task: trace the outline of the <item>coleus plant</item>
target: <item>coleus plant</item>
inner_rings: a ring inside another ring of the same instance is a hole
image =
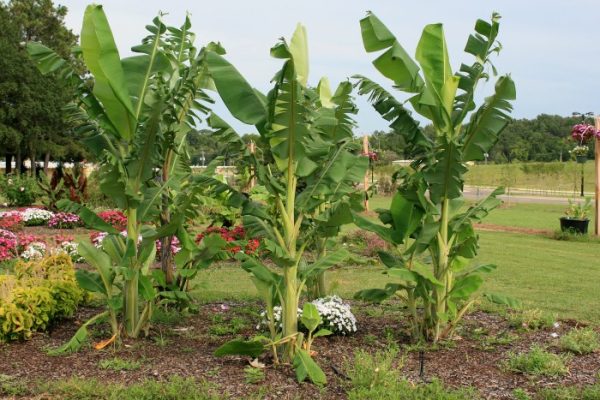
[[[267,191],[266,201],[249,200],[243,203],[242,219],[245,230],[253,237],[260,237],[268,258],[278,267],[275,271],[265,265],[261,259],[242,253],[237,254],[244,269],[248,271],[267,307],[271,337],[267,347],[273,349],[275,361],[279,360],[277,348],[283,346],[281,358],[284,362],[293,362],[300,379],[308,377],[315,383],[324,383],[324,375],[310,357],[304,336],[298,332],[298,303],[308,281],[317,277],[329,268],[346,260],[349,255],[343,248],[334,250],[328,249],[327,240],[337,234],[341,225],[352,222],[351,210],[361,210],[362,196],[354,186],[363,179],[368,165],[368,158],[361,155],[352,135],[353,122],[351,116],[356,111],[351,96],[352,84],[343,81],[333,93],[326,78],[321,79],[316,89],[308,85],[308,52],[305,28],[299,24],[289,42],[282,40],[271,49],[272,56],[283,61],[283,66],[273,79],[273,88],[266,96],[255,90],[225,58],[214,52],[207,53],[208,69],[217,91],[232,115],[240,121],[255,126],[261,138],[258,142],[257,154],[249,152],[240,138],[226,122],[214,114],[209,117],[209,122],[223,141],[227,141],[244,155],[244,164],[250,167],[258,182]],[[283,324],[282,331],[276,329],[273,319],[273,306],[281,304]],[[308,256],[308,249],[316,250],[316,256]],[[255,342],[249,342],[249,346],[262,347]],[[234,350],[240,346],[229,346]]]
[[[375,15],[369,13],[360,23],[364,47],[367,52],[383,52],[372,62],[376,69],[393,83],[394,88],[409,95],[408,100],[399,100],[378,84],[363,76],[355,76],[359,93],[368,96],[374,107],[398,134],[403,135],[415,156],[410,167],[399,170],[395,175],[400,184],[388,210],[378,210],[382,226],[356,214],[356,225],[374,232],[395,247],[396,252],[380,252],[380,257],[392,281],[383,289],[364,290],[356,294],[358,298],[379,301],[397,295],[405,300],[412,317],[412,334],[415,341],[428,340],[437,341],[449,336],[460,319],[473,303],[473,296],[483,282],[482,274],[495,269],[493,265],[468,266],[478,250],[478,237],[473,228],[473,222],[481,219],[502,202],[496,197],[504,191],[497,188],[489,197],[465,210],[463,184],[468,162],[482,160],[510,119],[511,103],[516,97],[515,86],[509,75],[496,79],[495,92],[476,108],[475,95],[478,82],[490,80],[489,68],[497,75],[489,57],[502,49],[497,40],[500,15],[494,14],[490,22],[478,20],[464,50],[476,58],[471,65],[462,64],[458,72],[452,72],[442,25],[434,24],[425,26],[416,50],[416,61],[411,58],[395,37]],[[407,105],[432,124],[435,134],[429,137],[405,106]],[[509,301],[496,294],[491,299]]]
[[[210,85],[205,70],[205,48],[198,51],[194,46],[188,17],[181,28],[167,27],[158,16],[147,28],[151,34],[131,50],[137,55],[121,59],[105,14],[101,6],[91,5],[86,8],[81,34],[81,46],[73,52],[82,58],[91,75],[85,78],[79,76],[68,63],[43,45],[34,42],[28,45],[30,55],[43,73],[56,73],[76,86],[78,97],[71,108],[71,116],[81,123],[78,132],[89,149],[100,162],[100,189],[115,202],[125,216],[126,235],[82,205],[66,200],[58,203],[63,210],[77,212],[86,225],[109,234],[100,250],[87,241],[79,245],[79,253],[94,267],[95,271],[78,270],[77,279],[81,286],[102,296],[106,302],[106,311],[86,322],[69,343],[59,350],[76,350],[87,335],[87,326],[107,319],[113,331],[112,341],[123,334],[134,339],[147,329],[157,295],[180,298],[179,286],[170,286],[168,273],[150,269],[157,250],[155,240],[177,234],[182,248],[175,259],[182,282],[192,277],[200,267],[206,266],[224,243],[219,237],[212,237],[197,247],[184,228],[184,219],[194,212],[194,191],[185,179],[189,176],[185,154],[181,148],[187,133],[198,117],[195,111],[207,112],[206,103],[211,102],[203,89]],[[176,210],[176,218],[170,218],[171,209],[165,210],[165,195],[170,202],[169,206]],[[161,246],[165,252],[171,250],[170,241]],[[220,45],[210,44],[212,50],[221,52]]]

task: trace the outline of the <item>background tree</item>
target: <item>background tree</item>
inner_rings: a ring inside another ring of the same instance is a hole
[[[8,3],[0,3],[0,50],[3,56],[0,60],[0,145],[4,149],[9,173],[11,160],[15,157],[20,172],[24,158],[37,159],[39,155],[44,154],[47,165],[51,155],[56,159],[82,159],[86,154],[73,136],[72,129],[62,108],[72,99],[73,90],[67,86],[65,82],[52,76],[42,76],[27,56],[24,45],[28,41],[38,41],[54,48],[63,56],[74,62],[69,50],[77,41],[77,37],[63,25],[67,9],[63,6],[55,6],[51,0],[13,0]]]

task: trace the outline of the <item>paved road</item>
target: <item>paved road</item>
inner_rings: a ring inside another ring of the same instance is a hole
[[[579,201],[583,201],[583,198],[579,197],[574,198],[566,196],[564,197],[552,196],[554,197],[532,195],[522,191],[515,190],[511,191],[510,202],[519,203],[532,203],[555,204],[564,205],[568,204],[568,198]],[[464,192],[465,198],[472,200],[482,199],[491,193],[493,189],[489,188],[483,188],[466,186]],[[506,202],[509,197],[506,194],[498,197]]]

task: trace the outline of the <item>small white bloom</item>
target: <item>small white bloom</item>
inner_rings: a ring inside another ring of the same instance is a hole
[[[553,338],[558,338],[559,336],[559,334],[555,332],[554,332],[549,335]]]
[[[553,327],[555,328],[559,328],[560,324],[559,322],[554,322]]]
[[[20,192],[24,192],[25,190],[26,189],[22,186],[19,188]]]

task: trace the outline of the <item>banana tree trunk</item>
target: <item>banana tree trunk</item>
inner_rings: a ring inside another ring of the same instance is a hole
[[[449,254],[448,233],[449,211],[449,200],[445,198],[442,204],[440,223],[440,229],[438,239],[438,245],[437,264],[435,268],[435,276],[443,285],[443,287],[433,286],[434,297],[435,301],[434,308],[432,315],[433,341],[436,342],[440,339],[442,319],[442,317],[446,312],[446,296],[450,286],[449,277]]]
[[[298,295],[297,290],[298,286],[297,277],[297,265],[284,268],[284,280],[285,288],[282,320],[283,322],[283,337],[289,337],[298,333]],[[284,357],[284,361],[290,361],[293,359],[295,352],[295,341],[293,340],[285,344]]]
[[[127,214],[127,230],[128,240],[133,240],[136,245],[136,253],[133,257],[133,263],[123,266],[129,270],[124,283],[125,321],[125,328],[127,336],[134,338],[137,337],[136,331],[139,321],[139,292],[138,288],[139,280],[139,269],[137,263],[137,240],[138,236],[137,221],[137,209],[128,209]]]

